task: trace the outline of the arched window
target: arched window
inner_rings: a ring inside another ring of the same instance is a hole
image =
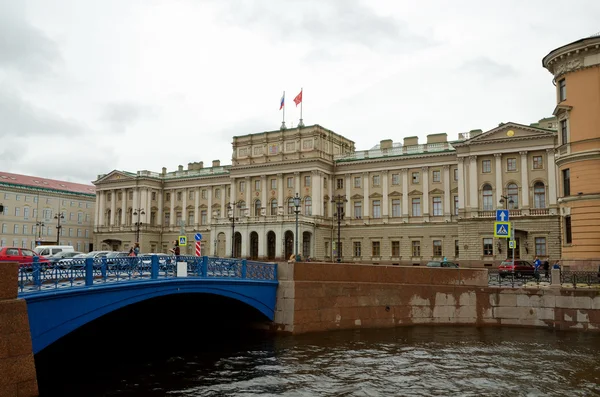
[[[270,214],[271,216],[275,216],[277,215],[278,203],[276,199],[272,199],[270,205]]]
[[[545,197],[545,186],[543,182],[536,182],[534,186],[534,208],[541,208],[539,209],[545,208],[546,204]]]
[[[519,203],[518,198],[519,200],[518,193],[518,187],[516,184],[512,183],[507,185],[507,189],[508,205],[508,209],[517,209]],[[512,204],[509,202],[513,201],[513,203]]]
[[[122,209],[118,209],[116,213],[115,221],[115,225],[117,226],[121,226],[121,223]]]
[[[312,215],[312,202],[311,197],[306,197],[304,200],[304,214],[307,215]]]
[[[110,223],[111,214],[111,210],[109,208],[106,212],[106,218],[105,225],[108,226],[113,226]]]
[[[485,211],[489,211],[493,210],[493,201],[492,188],[489,184],[485,184],[482,189],[482,193],[483,199],[482,201],[483,205],[483,210]]]
[[[246,205],[245,201],[240,201],[236,207],[237,207],[237,211],[238,217],[242,217],[246,215]]]
[[[256,200],[254,203],[254,216],[260,216],[261,214],[261,202],[260,200]]]
[[[126,226],[130,226],[132,223],[133,216],[133,212],[132,208],[129,208],[127,211],[126,224]],[[165,220],[169,219],[167,218],[169,217],[165,216]],[[170,223],[166,222],[164,223],[167,225]]]
[[[287,204],[287,214],[294,214],[295,208],[293,198],[289,198]]]

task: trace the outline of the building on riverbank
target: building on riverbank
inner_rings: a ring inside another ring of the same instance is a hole
[[[0,203],[3,207],[0,217],[1,232],[0,237],[0,246],[9,246],[33,249],[38,241],[44,244],[72,245],[77,251],[86,252],[92,249],[93,233],[93,215],[95,211],[95,186],[4,172],[0,172]],[[60,239],[57,238],[57,230],[60,230]]]

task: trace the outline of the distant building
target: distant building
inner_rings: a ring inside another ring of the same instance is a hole
[[[95,186],[31,176],[0,172],[0,203],[3,207],[0,217],[1,232],[0,237],[0,246],[13,246],[33,249],[37,243],[50,244],[72,245],[78,251],[87,252],[92,248],[93,234],[93,215],[95,211]],[[57,238],[57,229],[60,223],[60,238]]]
[[[556,162],[560,182],[558,192],[562,227],[560,243],[565,264],[600,264],[600,34],[582,39],[555,49],[543,58],[543,66],[555,76],[553,82],[556,87],[556,106],[553,112],[559,123]]]

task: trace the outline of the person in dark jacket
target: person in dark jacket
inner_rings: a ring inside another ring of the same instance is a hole
[[[545,277],[548,278],[550,277],[549,272],[549,268],[550,268],[549,264],[549,260],[548,262],[547,260],[543,262],[543,268],[545,272]]]

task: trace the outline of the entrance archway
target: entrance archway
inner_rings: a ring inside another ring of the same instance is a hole
[[[267,259],[269,260],[273,260],[275,259],[276,251],[276,236],[274,232],[270,230],[267,234]]]
[[[257,232],[251,232],[250,237],[250,257],[253,261],[254,260],[258,259],[259,243],[259,237]]]
[[[310,258],[311,254],[311,245],[312,233],[307,231],[304,231],[302,237],[302,255],[304,259]]]
[[[289,230],[285,232],[284,238],[285,244],[285,248],[284,259],[286,260],[290,258],[290,256],[294,254],[294,233]]]
[[[241,256],[242,236],[240,232],[235,232],[234,241],[234,255],[232,255],[236,258],[240,258]]]

